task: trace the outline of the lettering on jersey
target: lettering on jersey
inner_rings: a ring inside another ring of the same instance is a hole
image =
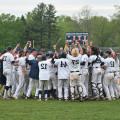
[[[3,61],[6,61],[7,57],[8,56],[3,56]]]
[[[110,61],[110,67],[114,67],[115,64],[114,61]]]
[[[74,65],[79,64],[79,60],[72,60],[72,64]]]
[[[61,67],[65,67],[66,68],[67,67],[67,63],[62,61],[61,62],[60,68]]]
[[[41,69],[47,69],[47,64],[43,64],[42,62],[41,67]]]
[[[98,55],[95,61],[95,63],[101,63],[101,60],[99,56]]]

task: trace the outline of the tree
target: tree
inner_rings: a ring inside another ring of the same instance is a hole
[[[47,5],[43,3],[42,3],[38,5],[37,6],[32,12],[27,15],[27,21],[26,32],[25,30],[26,34],[26,38],[30,40],[35,40],[36,46],[37,47],[51,48],[51,43],[53,42],[50,42],[55,40],[54,35],[56,31],[56,17],[55,15],[56,11],[53,5]]]
[[[54,35],[56,32],[57,27],[56,24],[56,15],[55,17],[56,12],[55,7],[53,5],[49,4],[47,8],[47,10],[45,16],[46,26],[48,38],[48,49],[52,48],[51,47],[51,41],[54,40],[55,35]]]
[[[0,14],[0,48],[4,48],[10,45],[10,46],[14,46],[19,42],[20,42],[22,46],[29,40],[34,40],[35,42],[35,47],[40,48],[52,49],[52,45],[56,44],[58,42],[59,46],[64,46],[65,40],[65,33],[68,32],[88,32],[91,40],[93,41],[95,45],[103,47],[110,46],[114,47],[120,45],[119,39],[120,40],[120,11],[120,6],[115,6],[116,12],[111,18],[111,20],[105,17],[101,16],[96,16],[92,14],[92,9],[88,6],[84,6],[80,11],[78,15],[78,16],[73,17],[67,16],[56,16],[56,11],[54,6],[50,4],[39,3],[37,6],[33,11],[29,12],[28,12],[26,16],[17,17],[13,15],[9,14]]]
[[[22,33],[24,32],[22,32],[24,28],[24,26],[20,19],[21,18],[17,18],[13,15],[7,14],[1,14],[0,17],[0,29],[1,27],[0,34],[0,45],[1,49],[6,48],[8,46],[15,46],[17,42],[18,42],[23,38]]]

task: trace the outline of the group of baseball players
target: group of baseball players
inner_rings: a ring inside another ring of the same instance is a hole
[[[67,101],[70,100],[75,101],[73,100],[78,100],[82,101],[87,100],[114,100],[120,98],[120,72],[118,55],[112,49],[106,50],[108,51],[103,52],[98,48],[92,45],[92,43],[88,44],[88,40],[82,48],[80,43],[76,41],[69,45],[67,41],[63,50],[62,46],[58,51],[55,48],[54,52],[50,51],[46,52],[43,50],[37,50],[30,47],[30,43],[29,40],[23,50],[20,48],[19,44],[13,49],[9,47],[2,53],[0,55],[0,92],[1,98],[6,99],[22,99],[20,98],[29,99],[38,99],[39,101],[43,100],[47,101],[49,99],[55,99]]]

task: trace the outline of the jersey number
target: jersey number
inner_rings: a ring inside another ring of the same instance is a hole
[[[41,64],[41,69],[47,69],[47,64]]]
[[[3,61],[6,61],[7,57],[8,56],[3,56]]]
[[[79,64],[79,60],[72,60],[73,65],[78,64]]]
[[[112,60],[110,63],[110,67],[114,67],[114,62]]]
[[[66,68],[67,67],[67,63],[65,62],[64,64],[61,60],[61,64],[60,67],[65,67]]]

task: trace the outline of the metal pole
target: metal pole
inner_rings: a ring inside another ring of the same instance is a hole
[[[33,41],[33,49],[34,47],[34,39]]]

